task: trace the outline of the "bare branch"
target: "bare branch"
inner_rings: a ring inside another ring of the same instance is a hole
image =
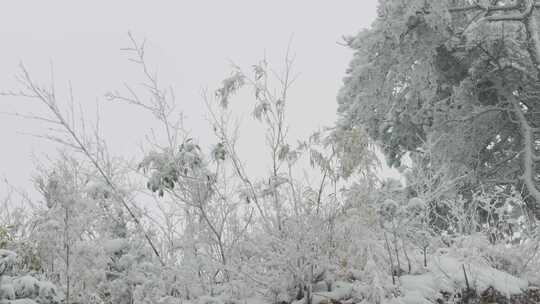
[[[525,2],[525,9],[521,12],[515,14],[501,15],[494,15],[486,17],[486,20],[491,21],[522,21],[529,16],[534,8],[535,4],[535,0],[523,0],[521,1],[516,1],[516,5],[520,6],[522,2]]]
[[[73,143],[68,142],[63,139],[53,136],[45,135],[42,137],[51,140],[73,148],[83,153],[96,169],[114,194],[115,198],[119,201],[128,212],[133,220],[144,236],[158,259],[163,266],[164,264],[156,247],[148,234],[144,229],[141,223],[116,185],[105,171],[97,158],[91,152],[88,147],[88,142],[83,139],[83,137],[75,132],[73,126],[68,122],[59,109],[53,89],[46,89],[37,85],[33,80],[25,67],[21,64],[21,71],[20,80],[22,85],[27,91],[22,94],[15,94],[11,96],[15,96],[34,98],[45,104],[56,119],[56,123],[62,126],[65,130],[67,134],[73,141]]]
[[[538,206],[540,203],[540,191],[537,187],[535,180],[534,162],[536,157],[534,153],[533,138],[532,128],[528,122],[526,117],[521,108],[521,106],[517,98],[511,93],[509,93],[504,96],[513,104],[514,111],[519,123],[523,143],[522,164],[523,172],[521,179],[524,183],[530,195],[535,201]]]

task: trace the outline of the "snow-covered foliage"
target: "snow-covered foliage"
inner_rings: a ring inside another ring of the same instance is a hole
[[[338,98],[340,118],[336,125],[313,133],[309,138],[293,143],[288,136],[287,108],[290,88],[295,79],[292,56],[287,52],[282,73],[272,67],[265,58],[246,71],[237,65],[214,94],[203,94],[216,142],[207,150],[183,126],[171,91],[163,88],[146,63],[144,46],[130,35],[132,61],[143,70],[143,86],[126,86],[126,95],[116,91],[105,95],[110,101],[123,101],[150,111],[164,129],[161,135],[154,129],[136,164],[109,155],[97,129],[91,136],[66,119],[53,91],[35,84],[25,69],[19,80],[25,85],[19,95],[44,102],[57,120],[45,119],[64,129],[66,137],[47,136],[71,148],[38,167],[35,184],[43,199],[17,214],[0,208],[0,245],[0,304],[17,303],[129,304],[136,303],[240,304],[475,303],[531,301],[540,296],[540,233],[537,227],[538,214],[539,140],[538,66],[535,50],[537,6],[528,1],[379,0],[378,17],[372,27],[345,41],[355,52]],[[233,104],[244,94],[250,98],[253,120],[261,124],[268,153],[258,159],[269,168],[262,176],[251,177],[241,154]],[[400,169],[403,179],[380,179],[374,144],[382,148],[390,165]]]
[[[530,132],[538,128],[539,114],[538,89],[540,42],[537,23],[538,11],[529,0],[475,1],[414,1],[388,0],[379,2],[379,15],[371,28],[345,40],[355,52],[338,98],[340,118],[338,124],[342,128],[364,127],[372,139],[380,143],[391,166],[400,167],[405,154],[414,160],[417,166],[425,166],[434,174],[444,173],[445,180],[460,179],[455,181],[460,193],[465,196],[484,188],[514,187],[526,198],[529,210],[536,214],[540,203],[538,152],[538,132]]]
[[[63,299],[63,295],[54,284],[46,280],[40,280],[28,274],[21,274],[19,269],[17,269],[17,254],[12,251],[1,249],[0,252],[0,303],[4,304],[19,303],[25,303],[30,304],[34,303],[41,304],[60,304]]]

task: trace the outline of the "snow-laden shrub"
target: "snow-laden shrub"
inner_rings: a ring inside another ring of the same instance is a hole
[[[0,280],[0,300],[13,300],[16,298],[15,293],[13,286],[10,281],[3,277],[1,282]]]
[[[0,275],[7,273],[12,269],[16,262],[16,255],[13,251],[2,249],[0,249]]]
[[[34,298],[38,296],[40,287],[37,279],[29,275],[25,275],[13,280],[13,284],[15,292],[17,298]]]
[[[4,250],[0,250],[0,303],[8,302],[6,303],[31,304],[37,303],[40,304],[56,304],[61,303],[63,297],[61,293],[56,287],[55,285],[47,281],[43,281],[27,274],[18,274],[16,269],[14,267],[17,262],[17,256],[15,252]],[[4,275],[9,270],[11,276]]]

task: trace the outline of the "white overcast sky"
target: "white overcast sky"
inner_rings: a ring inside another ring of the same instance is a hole
[[[57,90],[65,89],[71,80],[77,101],[91,107],[98,99],[104,104],[101,108],[104,132],[113,154],[134,156],[139,144],[152,125],[147,122],[151,117],[126,105],[112,105],[104,101],[103,94],[108,90],[121,88],[124,81],[135,82],[139,79],[120,48],[127,46],[127,31],[131,31],[136,37],[148,39],[147,54],[149,62],[156,69],[164,84],[171,84],[175,90],[179,106],[187,117],[186,126],[204,146],[212,142],[200,94],[203,87],[213,90],[230,71],[229,60],[248,68],[266,55],[270,63],[278,67],[292,35],[292,51],[296,55],[295,70],[301,74],[292,91],[289,101],[289,123],[292,138],[304,137],[319,127],[332,124],[335,120],[336,96],[352,52],[337,43],[343,35],[353,34],[370,25],[376,14],[376,0],[297,1],[293,0],[226,0],[160,1],[108,0],[82,1],[66,0],[32,1],[19,0],[5,2],[0,13],[1,54],[0,59],[0,89],[16,88],[14,77],[18,63],[22,61],[37,78],[46,82],[51,62],[54,67]],[[26,186],[34,171],[31,155],[54,152],[52,144],[18,133],[39,131],[45,126],[14,118],[0,115],[0,173],[17,186]],[[250,105],[246,102],[243,116],[246,124],[240,134],[250,141],[243,151],[255,170],[263,170],[265,165],[257,164],[263,141],[256,136],[258,130],[249,121]],[[32,111],[39,114],[42,109],[22,101],[1,97],[1,111]]]

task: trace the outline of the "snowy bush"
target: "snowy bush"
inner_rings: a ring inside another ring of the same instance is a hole
[[[63,295],[54,284],[44,280],[40,280],[28,274],[17,274],[18,269],[14,268],[18,256],[13,252],[5,250],[0,250],[0,266],[2,266],[4,270],[0,275],[0,303],[25,303],[29,304],[33,303],[42,304],[60,304],[63,300]],[[5,274],[7,269],[11,271],[10,276]]]

